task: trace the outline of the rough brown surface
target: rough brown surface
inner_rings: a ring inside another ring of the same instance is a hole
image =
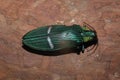
[[[120,80],[120,0],[0,0],[0,80]],[[34,54],[31,53],[22,48],[21,37],[27,32],[40,26],[59,23],[69,25],[74,24],[78,24],[82,25],[84,21],[88,23],[93,26],[96,30],[98,34],[99,41],[99,45],[95,53],[89,56],[87,56],[91,53],[87,52],[83,54],[78,55],[74,53],[73,54],[69,54],[56,56],[46,56]]]

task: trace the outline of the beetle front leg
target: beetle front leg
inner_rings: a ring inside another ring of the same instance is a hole
[[[85,49],[83,44],[82,46],[78,46],[77,49],[77,54],[80,54],[81,50],[83,54]]]
[[[84,53],[85,47],[84,49],[84,45],[82,45],[82,53]]]

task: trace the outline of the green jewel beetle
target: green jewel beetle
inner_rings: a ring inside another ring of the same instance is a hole
[[[88,24],[84,22],[84,25],[82,26],[75,24],[70,26],[62,25],[52,25],[41,27],[38,28],[31,31],[24,35],[22,40],[23,44],[24,45],[34,50],[43,51],[54,51],[70,48],[74,48],[74,49],[76,48],[79,52],[79,54],[81,50],[83,53],[86,47],[86,45],[90,44],[92,41],[92,46],[93,44],[96,45],[98,41],[98,40],[96,31]]]

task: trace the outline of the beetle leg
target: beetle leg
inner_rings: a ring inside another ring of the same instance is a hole
[[[83,44],[82,47],[82,53],[84,53],[84,49],[85,49]]]

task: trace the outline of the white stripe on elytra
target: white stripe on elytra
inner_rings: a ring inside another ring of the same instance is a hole
[[[53,49],[54,47],[54,46],[49,36],[47,38],[50,48]]]
[[[47,33],[49,34],[52,28],[51,25],[48,29]]]
[[[55,48],[54,47],[53,43],[52,42],[50,37],[49,36],[48,34],[47,40],[51,49]],[[48,29],[47,33],[50,34],[52,28],[51,25]]]

